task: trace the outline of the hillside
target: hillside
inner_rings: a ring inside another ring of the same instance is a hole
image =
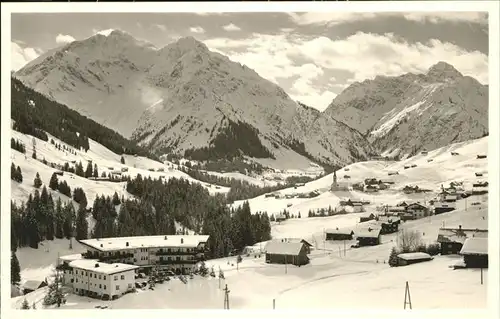
[[[256,160],[268,160],[268,164],[287,165],[291,168],[304,168],[311,161],[332,166],[339,166],[365,159],[373,152],[367,140],[358,132],[331,117],[319,116],[318,112],[294,101],[279,87],[245,66],[231,61],[225,56],[211,51],[202,43],[191,37],[183,38],[160,49],[136,40],[127,33],[116,30],[107,35],[97,35],[81,41],[76,41],[46,53],[15,73],[15,77],[30,87],[129,137],[144,147],[155,151],[158,155],[174,152],[193,159],[202,160],[229,159],[242,156]]]
[[[477,80],[468,76],[464,76],[452,66],[444,62],[439,62],[433,66],[424,74],[414,74],[410,73],[395,77],[378,76],[374,79],[354,83],[337,96],[326,110],[325,114],[354,128],[366,136],[375,149],[381,153],[396,155],[413,155],[424,149],[431,150],[451,144],[481,137],[488,134],[488,86],[480,84]]]
[[[263,195],[248,200],[252,211],[265,209],[269,214],[276,214],[285,209],[292,214],[300,214],[305,217],[310,209],[336,207],[340,201],[346,198],[366,199],[372,202],[366,210],[374,209],[380,204],[396,204],[404,200],[417,201],[427,201],[433,198],[440,189],[441,185],[448,186],[451,181],[461,181],[466,189],[470,189],[475,181],[488,178],[488,159],[477,159],[477,154],[488,154],[488,136],[479,139],[453,144],[431,151],[426,155],[419,154],[401,161],[371,161],[354,163],[336,171],[339,182],[345,182],[351,185],[372,178],[393,181],[394,183],[388,190],[377,193],[365,193],[353,190],[349,191],[331,192],[329,190],[333,180],[333,173],[297,188],[289,188],[279,191],[282,196],[292,194],[307,193],[318,190],[320,195],[314,198],[307,198],[277,199]],[[433,193],[407,194],[402,192],[402,188],[407,185],[415,185],[425,189],[430,189]],[[398,175],[387,176],[389,172],[398,172]],[[475,172],[482,173],[483,177],[476,177]],[[452,156],[450,152],[458,152],[458,156]],[[403,167],[417,165],[416,167],[405,169]],[[345,175],[349,175],[349,179],[345,179]],[[238,200],[235,205],[242,204]]]

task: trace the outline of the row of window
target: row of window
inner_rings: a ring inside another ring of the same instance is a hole
[[[75,275],[86,276],[92,279],[92,273],[90,273],[90,276],[89,276],[87,271],[81,271],[81,269],[79,274],[78,270],[75,270]],[[94,278],[101,280],[101,278],[104,280],[106,280],[106,275],[97,275],[95,272],[93,275],[93,279]],[[119,280],[118,279],[118,275],[115,275],[114,278],[115,281]],[[125,278],[125,276],[123,275],[119,276],[122,277],[119,279],[124,280]],[[68,271],[68,273],[71,273],[71,271]],[[78,282],[78,278],[77,281],[75,282]]]

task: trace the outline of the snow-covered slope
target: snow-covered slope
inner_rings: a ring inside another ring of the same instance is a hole
[[[379,76],[374,79],[352,84],[333,100],[324,113],[358,130],[367,136],[372,145],[380,152],[396,151],[404,155],[424,149],[430,150],[454,143],[477,138],[485,135],[488,131],[488,86],[480,84],[477,80],[463,75],[452,66],[444,62],[439,62],[430,68],[426,74],[414,74],[410,73],[396,77],[385,77]]]
[[[28,196],[34,192],[33,180],[38,172],[44,185],[48,186],[51,176],[57,169],[46,165],[41,162],[44,158],[47,162],[63,165],[67,162],[77,161],[77,163],[81,161],[85,169],[88,161],[98,165],[99,176],[103,172],[108,173],[126,168],[128,171],[121,174],[135,177],[138,173],[145,177],[170,179],[168,178],[183,178],[192,182],[203,184],[211,193],[226,192],[230,189],[226,187],[212,187],[208,184],[199,181],[176,169],[174,165],[168,162],[162,163],[140,156],[123,155],[126,164],[120,164],[121,155],[116,154],[100,144],[90,140],[90,148],[88,152],[76,150],[76,155],[58,149],[50,143],[12,130],[11,137],[20,141],[26,146],[26,155],[12,149],[12,162],[21,168],[23,179],[22,183],[11,181],[12,200],[19,202],[27,200]],[[113,182],[90,180],[65,171],[63,176],[57,177],[61,181],[66,181],[72,190],[76,187],[80,187],[85,191],[89,207],[91,207],[97,195],[113,196],[114,192],[126,198],[133,196],[125,190],[126,182],[117,183]],[[38,161],[32,158],[33,146],[33,140],[35,140]],[[54,198],[60,197],[64,200],[70,200],[58,192],[51,191]],[[58,139],[49,135],[49,140],[53,139],[55,143],[71,147]],[[163,172],[157,170],[163,168]]]
[[[298,159],[312,158],[323,163],[344,165],[367,157],[371,150],[369,143],[360,133],[328,116],[321,116],[315,111],[294,101],[279,87],[245,66],[231,61],[225,56],[211,51],[202,43],[191,37],[183,38],[159,50],[120,31],[114,31],[106,35],[97,35],[82,41],[76,41],[48,52],[18,71],[14,76],[36,90],[129,137],[155,150],[182,152],[207,146],[218,148],[219,156],[240,152],[254,158]]]
[[[330,188],[333,181],[333,173],[297,188],[290,188],[279,191],[281,195],[307,193],[317,190],[321,193],[317,198],[293,198],[289,199],[260,196],[249,200],[252,212],[266,211],[270,214],[275,214],[286,209],[293,214],[301,213],[302,218],[307,216],[309,209],[336,207],[342,199],[349,198],[365,199],[372,202],[366,210],[373,209],[380,204],[396,204],[404,200],[428,202],[434,195],[429,193],[411,194],[402,193],[402,188],[407,185],[416,185],[421,188],[437,192],[442,184],[446,187],[453,181],[463,182],[465,189],[471,189],[473,183],[479,180],[488,178],[488,159],[477,159],[477,154],[488,154],[488,136],[478,139],[454,144],[431,151],[426,155],[419,154],[401,161],[371,161],[354,163],[336,171],[338,182],[352,184],[361,182],[368,178],[375,178],[394,182],[390,189],[376,193],[366,193],[355,191],[330,192]],[[483,177],[475,177],[476,172],[483,173]],[[398,172],[398,175],[388,176],[389,172]],[[455,152],[460,155],[452,156],[450,152]],[[237,201],[233,205],[240,205],[242,201]],[[410,165],[409,169],[403,168]],[[345,178],[346,174],[349,178]]]

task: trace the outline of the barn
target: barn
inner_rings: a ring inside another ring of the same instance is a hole
[[[466,239],[460,251],[460,255],[464,256],[464,262],[467,268],[488,268],[488,237],[473,237]]]
[[[422,262],[429,261],[433,259],[429,254],[421,252],[415,252],[411,253],[404,253],[400,254],[397,256],[398,264],[399,266],[403,266]]]
[[[283,240],[281,241],[273,241],[269,242],[266,246],[266,263],[277,264],[292,264],[298,266],[304,265],[309,263],[309,259],[307,255],[307,250],[306,245],[302,242],[287,242]]]
[[[376,228],[368,227],[369,228],[357,230],[355,234],[358,241],[358,244],[360,247],[365,246],[370,246],[379,245],[380,243],[380,236],[381,230],[380,228]]]
[[[29,280],[25,282],[22,287],[22,293],[25,295],[39,289],[47,286],[47,282],[46,281],[34,280]]]
[[[401,219],[397,217],[388,217],[382,216],[378,218],[378,220],[381,226],[381,230],[380,234],[385,235],[383,234],[388,234],[397,232],[398,230],[399,224],[401,223]]]
[[[327,229],[325,230],[326,240],[352,240],[353,238],[354,233],[352,230],[340,229],[340,231],[337,227],[336,229]]]
[[[476,229],[464,229],[460,224],[458,228],[440,228],[438,234],[437,241],[440,245],[441,255],[459,254],[467,238],[487,238],[488,234],[488,230]]]

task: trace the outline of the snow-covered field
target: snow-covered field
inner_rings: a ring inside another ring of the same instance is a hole
[[[377,205],[385,204],[392,205],[404,200],[425,202],[433,198],[435,193],[404,194],[401,190],[405,185],[414,185],[424,189],[429,189],[434,192],[439,191],[441,185],[447,187],[451,181],[462,181],[465,189],[471,189],[474,182],[482,179],[486,180],[488,176],[488,159],[476,159],[477,154],[488,154],[488,136],[479,139],[450,145],[431,151],[426,155],[420,154],[402,161],[394,162],[376,161],[360,162],[349,165],[336,172],[338,181],[352,184],[363,181],[368,178],[394,181],[388,190],[372,193],[367,193],[355,191],[335,192],[329,192],[333,179],[333,173],[308,183],[301,187],[284,189],[278,192],[283,195],[290,194],[307,193],[317,190],[322,194],[315,198],[308,198],[276,199],[272,197],[265,198],[265,195],[250,199],[249,202],[252,212],[266,211],[270,214],[275,214],[285,209],[294,214],[301,213],[302,217],[306,216],[309,209],[336,207],[342,199],[349,198],[370,200],[371,204],[366,209],[374,209]],[[484,174],[482,178],[475,177],[476,171]],[[389,176],[388,172],[398,172],[398,175]],[[418,165],[415,167],[404,170],[405,166]],[[456,156],[452,156],[451,151],[460,153]],[[233,205],[241,205],[242,201],[237,201]],[[345,174],[351,178],[345,179]]]
[[[399,309],[403,307],[405,283],[409,282],[413,309],[460,308],[486,308],[487,302],[488,270],[484,271],[484,284],[480,285],[480,271],[471,269],[454,270],[449,267],[461,259],[457,256],[437,256],[431,261],[403,267],[391,268],[387,263],[390,250],[396,243],[396,234],[382,236],[382,245],[355,249],[346,244],[345,253],[343,242],[324,242],[322,231],[324,227],[342,226],[355,228],[358,221],[357,214],[320,218],[307,218],[285,222],[280,225],[273,225],[273,237],[303,237],[312,241],[315,247],[310,255],[311,263],[301,267],[266,264],[263,255],[244,256],[241,264],[237,265],[235,257],[207,261],[207,266],[223,270],[226,278],[220,282],[222,289],[226,283],[230,291],[231,309],[272,309],[274,298],[277,309],[306,308],[374,308]],[[79,309],[105,305],[115,309],[124,308],[194,308],[223,309],[224,293],[219,288],[219,280],[215,278],[204,279],[196,277],[186,285],[176,279],[157,286],[154,291],[148,290],[126,295],[115,301],[101,301],[73,295],[68,295],[68,302],[63,308]],[[488,202],[483,202],[480,206],[466,209],[462,206],[456,211],[404,223],[401,228],[419,230],[425,242],[435,242],[438,230],[443,224],[450,227],[461,225],[465,228],[487,227],[488,217]],[[22,275],[38,278],[36,269],[27,270],[23,264],[27,258],[45,259],[49,263],[55,260],[55,249],[51,249],[49,253],[41,251],[36,255],[24,248],[18,252],[23,270]],[[12,299],[12,306],[17,308],[25,297],[31,302],[42,301],[44,290]],[[46,272],[47,268],[41,267],[38,272]],[[74,247],[72,253],[79,249]]]

